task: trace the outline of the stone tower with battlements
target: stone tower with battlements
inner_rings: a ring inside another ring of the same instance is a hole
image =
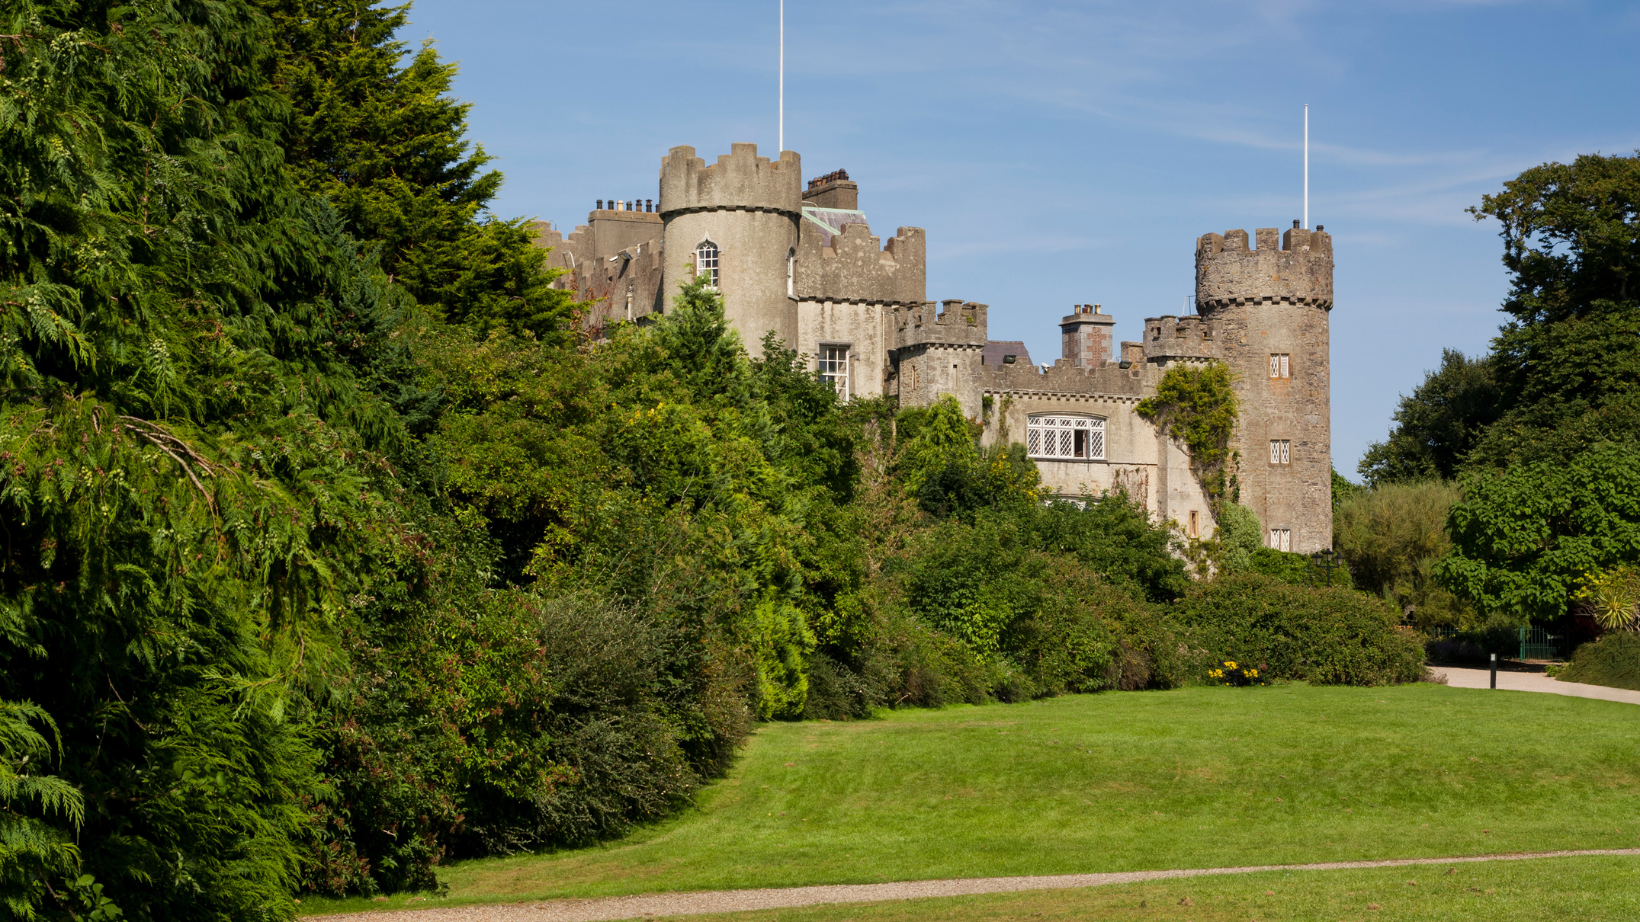
[[[1231,447],[1240,454],[1240,502],[1256,512],[1264,528],[1266,545],[1305,554],[1332,547],[1329,314],[1333,304],[1333,250],[1329,234],[1300,229],[1296,226],[1283,235],[1276,229],[1258,229],[1252,245],[1243,229],[1200,237],[1196,249],[1196,303],[1202,319],[1211,325],[1212,351],[1234,371],[1241,411]]]
[[[688,146],[673,147],[660,164],[659,199],[598,199],[587,221],[566,234],[541,221],[532,228],[559,286],[584,304],[583,329],[597,338],[623,323],[655,323],[690,277],[710,271],[724,300],[726,318],[755,356],[766,333],[781,341],[845,400],[885,398],[905,407],[925,406],[952,395],[988,445],[1020,444],[1037,465],[1045,491],[1069,499],[1121,491],[1185,539],[1212,538],[1215,505],[1197,476],[1187,447],[1137,412],[1173,366],[1225,361],[1234,372],[1242,409],[1232,443],[1239,459],[1239,501],[1256,511],[1269,546],[1304,553],[1331,546],[1331,515],[1328,313],[1332,304],[1332,243],[1321,231],[1260,229],[1254,246],[1245,230],[1204,236],[1196,242],[1197,314],[1149,317],[1140,342],[1113,343],[1115,317],[1098,304],[1078,304],[1058,321],[1063,356],[1050,364],[1032,364],[1020,343],[989,341],[989,309],[985,304],[927,298],[927,234],[915,226],[874,234],[861,205],[861,186],[842,169],[803,181],[796,152],[761,158],[754,144],[738,143],[710,164]]]
[[[772,330],[785,343],[797,343],[797,311],[788,286],[788,266],[796,254],[803,198],[800,158],[796,152],[784,151],[777,160],[757,156],[756,144],[738,143],[709,167],[689,146],[673,147],[661,163],[659,215],[664,225],[665,258],[660,303],[666,306],[698,269],[699,254],[714,252],[728,319],[743,335]],[[754,356],[761,353],[761,332],[746,336],[745,345]]]

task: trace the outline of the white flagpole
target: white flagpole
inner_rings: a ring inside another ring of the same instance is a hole
[[[1303,220],[1302,225],[1305,229],[1309,229],[1308,211],[1309,197],[1309,107],[1306,103],[1304,107],[1303,199]]]
[[[784,128],[784,0],[780,0],[779,7],[779,112],[778,144],[776,156],[785,149],[783,140]]]

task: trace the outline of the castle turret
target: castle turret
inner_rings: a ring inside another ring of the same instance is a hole
[[[1330,235],[1301,229],[1296,224],[1283,238],[1278,229],[1257,229],[1255,249],[1242,229],[1200,237],[1196,253],[1197,305],[1202,318],[1209,323],[1216,354],[1234,370],[1241,410],[1232,446],[1240,455],[1240,501],[1256,511],[1264,527],[1266,545],[1305,554],[1332,546],[1330,427],[1330,353],[1328,323],[1333,301],[1333,255]]]
[[[976,420],[982,412],[977,378],[981,370],[980,358],[987,341],[988,305],[954,300],[894,306],[887,317],[892,336],[897,392],[901,406],[928,406],[944,395],[955,396],[962,405],[964,415]]]
[[[757,156],[756,144],[736,143],[728,154],[709,167],[688,145],[672,148],[661,164],[659,214],[664,223],[665,265],[662,301],[667,307],[681,286],[696,272],[712,273],[724,298],[727,317],[741,333],[750,352],[760,354],[762,333],[772,331],[789,346],[797,341],[797,309],[787,281],[789,260],[795,258],[803,194],[799,155],[785,150],[777,161]]]

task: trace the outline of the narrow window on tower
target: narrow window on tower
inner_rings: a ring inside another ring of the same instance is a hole
[[[1279,378],[1290,378],[1290,355],[1285,353],[1272,353],[1269,357],[1269,375],[1272,379]]]
[[[786,258],[787,286],[788,297],[795,297],[795,264],[796,258],[795,249],[790,249]]]
[[[708,287],[716,290],[719,286],[719,250],[716,244],[709,240],[705,240],[698,245],[695,250],[695,269],[697,275],[706,275],[708,279]]]
[[[1199,538],[1199,512],[1195,510],[1189,511],[1188,523],[1188,535],[1192,538]]]
[[[1283,465],[1290,464],[1290,440],[1270,440],[1270,463]]]
[[[831,384],[841,400],[846,401],[849,396],[849,347],[845,345],[823,345],[819,347],[818,366],[821,379]]]
[[[1271,528],[1269,532],[1268,546],[1272,549],[1280,551],[1292,552],[1291,528]]]

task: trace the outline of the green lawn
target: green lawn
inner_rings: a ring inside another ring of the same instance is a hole
[[[1640,917],[1640,862],[1630,858],[1582,858],[1456,866],[1450,875],[1441,866],[1360,871],[1265,874],[1089,889],[863,904],[673,918],[701,922],[1048,922],[1059,920],[1187,922],[1310,922],[1314,920],[1371,920],[1375,922],[1600,922],[1629,922]]]
[[[1640,846],[1640,707],[1549,695],[1417,685],[1383,689],[1287,687],[1244,689],[1207,688],[1069,697],[1027,704],[896,712],[869,722],[776,724],[760,729],[729,777],[703,791],[696,809],[606,847],[461,863],[442,872],[451,892],[440,903],[893,880],[1223,866]],[[387,903],[308,901],[310,912],[406,905],[397,897]]]

